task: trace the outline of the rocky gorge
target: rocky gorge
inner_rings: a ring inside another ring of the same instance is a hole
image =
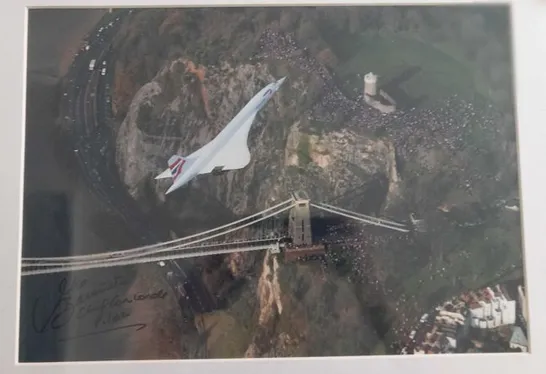
[[[381,115],[341,89],[335,72],[345,59],[320,31],[322,22],[347,25],[342,32],[353,36],[373,18],[362,9],[338,8],[331,11],[311,8],[235,8],[231,9],[183,9],[138,11],[126,22],[114,43],[116,62],[112,102],[117,119],[116,160],[122,181],[143,211],[162,211],[177,237],[222,224],[236,217],[252,214],[285,199],[290,191],[303,188],[313,200],[337,203],[348,209],[406,220],[413,211],[432,223],[430,232],[422,235],[391,233],[352,225],[343,227],[343,241],[335,231],[327,235],[337,236],[324,262],[286,264],[270,254],[236,254],[220,258],[194,260],[205,269],[202,274],[212,294],[221,294],[226,301],[224,309],[196,318],[196,325],[205,338],[205,357],[250,357],[373,354],[396,352],[393,344],[420,313],[441,297],[504,276],[513,277],[521,272],[521,247],[518,236],[519,218],[502,210],[496,202],[517,194],[517,159],[508,116],[487,116],[464,100],[446,99],[428,108],[389,116]],[[167,159],[174,154],[187,155],[210,141],[259,89],[282,76],[289,77],[282,88],[256,118],[249,139],[252,161],[245,169],[216,176],[201,176],[188,188],[165,199],[166,182],[152,179],[165,168]],[[470,232],[460,229],[452,213],[458,210],[464,222],[484,211],[486,223]],[[203,67],[201,76],[188,67],[188,62]],[[474,127],[470,136],[463,128]],[[500,164],[500,155],[510,161]],[[485,143],[474,144],[477,137]]]

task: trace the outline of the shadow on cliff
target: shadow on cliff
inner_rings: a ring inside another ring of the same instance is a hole
[[[165,202],[158,201],[154,179],[148,178],[143,183],[142,194],[139,202],[145,207],[150,218],[160,225],[171,228],[173,232],[180,236],[182,236],[209,229],[236,219],[232,211],[230,210],[215,197],[211,195],[205,185],[193,182],[186,186],[174,191],[165,197]]]

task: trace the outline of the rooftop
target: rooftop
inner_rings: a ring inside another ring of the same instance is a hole
[[[497,297],[504,298],[508,301],[511,301],[512,299],[506,289],[503,285],[498,285],[493,288],[489,287],[483,288],[483,289],[462,294],[460,298],[467,304],[470,309],[480,308],[482,302],[486,303],[490,303],[493,299]]]
[[[497,287],[502,294],[508,301],[512,301],[513,300],[507,290],[505,286],[503,285],[497,285]]]
[[[459,296],[447,301],[435,308],[435,310],[425,322],[420,322],[413,336],[414,345],[408,346],[408,349],[427,354],[435,353],[439,353],[448,349],[447,339],[450,338],[457,341],[459,332],[464,331],[461,326],[463,321],[470,313],[469,309],[480,308],[485,304],[493,306],[492,301],[499,298],[507,300],[513,300],[503,285],[496,285],[491,287],[487,287],[474,291],[465,292]],[[499,333],[507,341],[510,337],[510,343],[525,347],[527,347],[528,342],[524,332],[520,327],[514,327],[514,330],[507,326],[505,328],[499,327]],[[482,321],[491,321],[495,319],[491,316],[479,319]]]

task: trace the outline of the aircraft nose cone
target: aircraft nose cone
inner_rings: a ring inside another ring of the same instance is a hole
[[[286,77],[285,77],[281,78],[281,79],[277,81],[277,86],[280,87],[283,83],[285,81]]]

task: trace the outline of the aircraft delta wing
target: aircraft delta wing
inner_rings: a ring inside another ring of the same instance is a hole
[[[215,168],[223,171],[241,169],[245,167],[249,164],[251,158],[250,151],[248,147],[248,137],[250,129],[256,116],[256,112],[245,121],[234,135],[214,156],[199,172],[199,174],[206,174],[211,173]]]
[[[172,156],[169,160],[169,167],[160,174],[155,177],[156,180],[159,179],[173,178],[175,180],[183,175],[184,170],[188,170],[189,166],[198,159],[201,155],[206,153],[207,149],[211,147],[212,143],[209,143],[199,149],[186,157],[176,156]],[[180,166],[182,172],[177,175],[173,169],[172,164],[178,160],[183,160],[184,164]]]
[[[188,183],[198,175],[241,169],[249,164],[251,156],[248,144],[248,138],[251,127],[258,113],[279,89],[286,78],[286,76],[277,81],[269,84],[254,96],[225,127],[215,138],[201,148],[186,157],[174,155],[168,160],[168,168],[154,178],[157,179],[172,178],[173,183],[166,193],[166,195]]]

